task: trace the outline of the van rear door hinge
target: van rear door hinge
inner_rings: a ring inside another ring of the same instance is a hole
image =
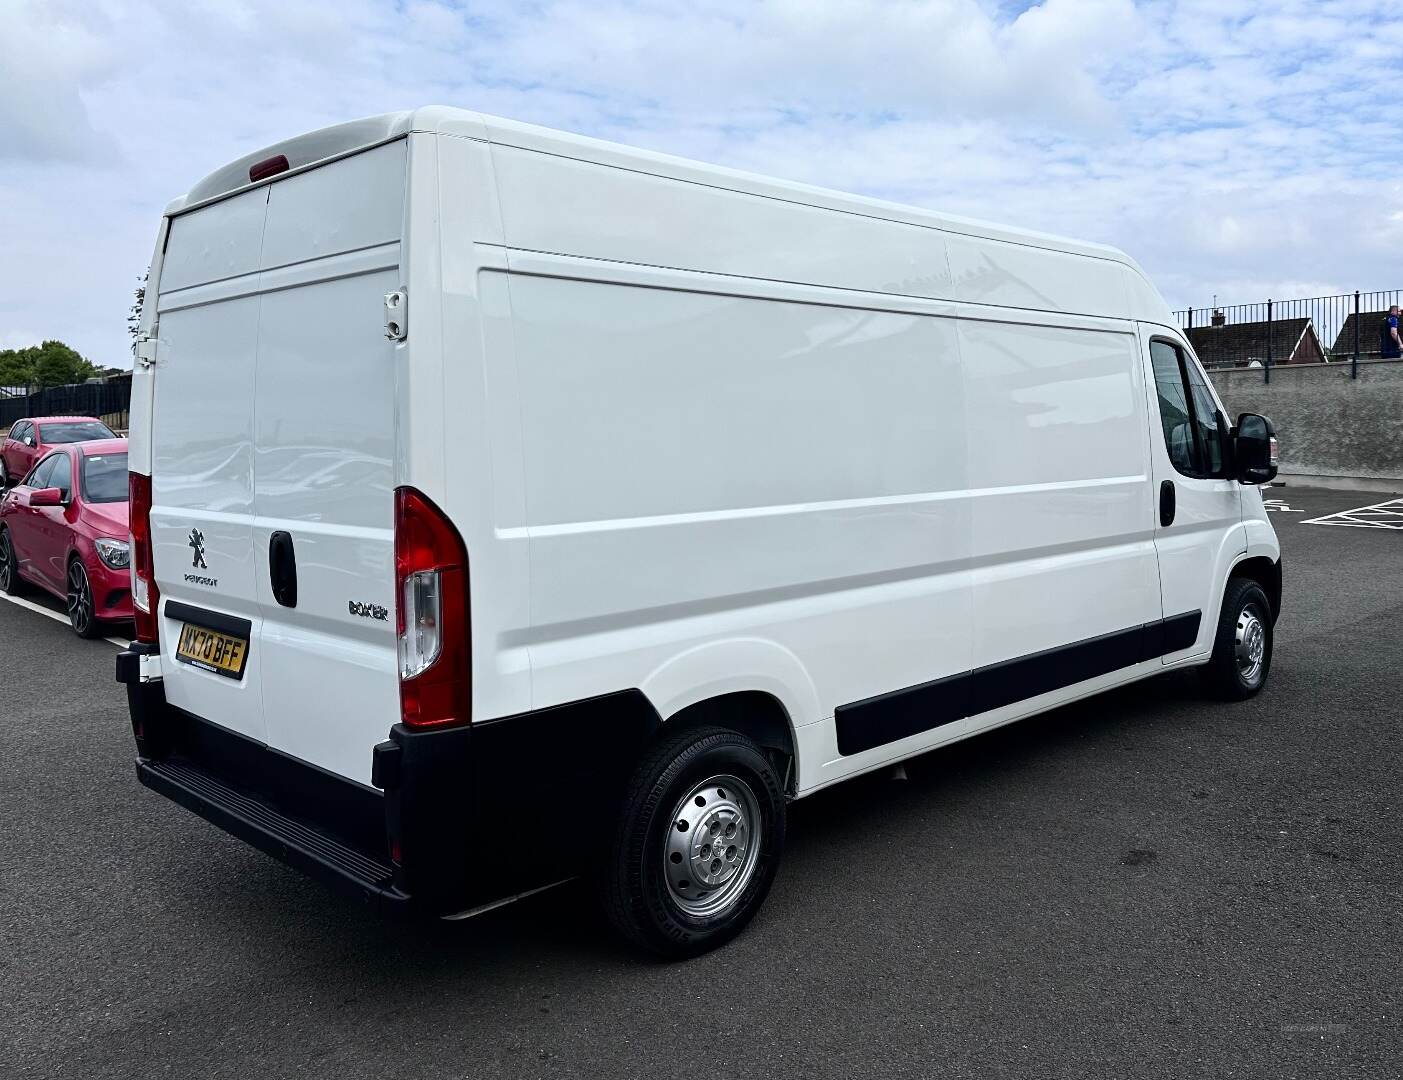
[[[140,335],[137,340],[135,358],[137,364],[143,369],[149,369],[156,361],[157,344],[158,340],[154,334],[148,332]]]
[[[407,336],[407,292],[403,287],[384,295],[385,331],[386,338],[393,341],[403,341]]]

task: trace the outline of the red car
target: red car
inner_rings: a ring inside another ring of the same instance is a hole
[[[93,417],[77,416],[53,416],[22,419],[13,424],[0,447],[0,489],[18,483],[47,452],[57,446],[98,439],[109,440],[116,436],[102,421]]]
[[[0,497],[0,590],[14,596],[31,583],[65,600],[72,628],[82,638],[98,637],[104,622],[131,620],[127,440],[114,438],[61,445],[48,452],[19,484]]]

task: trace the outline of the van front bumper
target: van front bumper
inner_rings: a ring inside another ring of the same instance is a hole
[[[167,704],[162,680],[141,681],[142,658],[151,648],[136,643],[117,657],[117,678],[125,683],[137,749],[136,772],[141,783],[266,853],[386,913],[457,914],[585,872],[575,841],[578,822],[612,812],[640,747],[657,729],[657,715],[638,690],[498,720],[429,731],[412,731],[396,723],[373,752],[373,788],[360,785]]]

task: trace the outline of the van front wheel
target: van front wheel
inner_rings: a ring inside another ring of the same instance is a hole
[[[785,833],[785,804],[779,778],[760,748],[747,737],[723,728],[709,727],[684,732],[665,740],[642,761],[632,778],[615,834],[604,884],[605,907],[611,922],[627,939],[662,956],[677,959],[698,955],[724,943],[743,929],[765,898],[779,865]]]
[[[1232,578],[1228,583],[1221,611],[1211,661],[1200,670],[1205,687],[1211,695],[1223,700],[1242,701],[1253,696],[1264,686],[1270,667],[1273,649],[1273,622],[1270,604],[1264,591],[1257,582],[1244,578]]]

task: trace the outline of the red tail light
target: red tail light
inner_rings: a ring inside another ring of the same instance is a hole
[[[159,593],[154,577],[150,522],[152,499],[151,478],[134,472],[129,474],[130,552],[130,568],[136,639],[140,642],[155,645],[158,641],[158,625]]]
[[[396,490],[394,550],[396,568],[398,652],[402,722],[411,727],[439,726],[469,721],[471,711],[471,663],[469,609],[468,555],[460,534],[443,513],[427,497],[413,488],[403,487]]]

